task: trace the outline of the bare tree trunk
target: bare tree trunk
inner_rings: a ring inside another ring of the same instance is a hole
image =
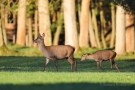
[[[54,38],[53,45],[58,45],[60,33],[61,33],[63,21],[64,17],[63,16],[63,12],[62,10],[58,16],[57,14],[58,18],[58,22],[57,20],[58,24],[57,29],[55,33]]]
[[[75,47],[76,48],[76,52],[77,51],[79,47],[78,44],[78,38],[76,24],[75,9],[75,0],[64,0],[64,4],[63,2],[64,8],[64,17],[65,31],[65,44],[71,45]]]
[[[132,14],[126,14],[126,52],[133,52],[135,48],[134,49],[135,37],[134,35],[135,33],[134,29],[135,31],[134,24],[135,24],[134,21],[134,15]]]
[[[25,45],[25,40],[26,36],[25,38],[26,34],[26,0],[19,0],[19,4],[18,15],[18,21],[17,34],[17,42],[16,43],[20,45]]]
[[[38,0],[38,4],[39,18],[39,30],[40,34],[45,33],[45,37],[44,41],[46,45],[52,45],[52,39],[50,25],[50,17],[48,4],[48,0]]]
[[[29,42],[28,46],[31,47],[32,47],[32,20],[30,16],[28,19],[28,44]]]
[[[91,47],[97,47],[97,43],[95,38],[95,34],[93,30],[92,21],[92,19],[90,11],[89,12],[89,35],[90,39]]]
[[[89,12],[90,0],[82,0],[82,5],[81,12],[81,16],[80,20],[81,18],[80,23],[80,31],[79,44],[80,47],[88,47],[89,45],[88,40],[88,36],[89,22]]]
[[[111,4],[111,13],[112,25],[112,30],[111,37],[110,48],[113,48],[114,46],[115,39],[116,27],[116,23],[115,19],[116,21],[116,16],[114,4],[112,2]]]
[[[2,31],[3,41],[3,45],[7,45],[7,38],[5,26],[5,17],[4,10],[4,6],[1,5],[1,23]]]
[[[34,23],[34,38],[35,40],[38,36],[38,12],[39,11],[35,10]],[[35,44],[34,42],[34,46],[37,46],[36,42]]]
[[[100,1],[99,3],[100,7],[100,16],[101,28],[101,37],[103,45],[103,48],[107,48],[107,47],[104,36],[105,26],[105,22],[104,13],[102,8],[102,4],[104,4]]]
[[[117,6],[116,17],[116,47],[115,45],[116,48],[115,49],[117,54],[124,54],[126,49],[124,48],[126,48],[125,45],[125,12],[123,8],[124,7],[118,6]]]
[[[101,46],[99,38],[99,34],[98,30],[96,17],[94,7],[93,5],[92,10],[92,15],[94,28],[95,32],[95,36],[98,48],[101,48]]]
[[[0,48],[3,44],[3,39],[2,30],[1,19],[0,20]]]

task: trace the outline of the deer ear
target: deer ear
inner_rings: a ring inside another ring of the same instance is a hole
[[[90,53],[87,53],[87,55],[90,55]]]
[[[45,34],[43,32],[42,37],[45,37]]]
[[[38,37],[41,36],[39,32]]]

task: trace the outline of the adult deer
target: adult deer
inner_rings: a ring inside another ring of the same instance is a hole
[[[58,70],[58,62],[56,61],[60,60],[64,60],[66,57],[68,60],[68,61],[71,65],[71,71],[73,71],[73,67],[75,64],[76,70],[77,72],[77,62],[74,58],[74,54],[73,56],[75,49],[73,46],[67,45],[59,45],[49,46],[45,46],[44,41],[45,34],[43,32],[42,37],[39,33],[38,37],[33,41],[36,43],[37,43],[44,56],[46,57],[46,62],[45,62],[43,71],[45,71],[46,66],[49,62],[49,60],[54,60],[57,72]]]

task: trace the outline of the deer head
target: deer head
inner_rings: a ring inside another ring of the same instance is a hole
[[[36,43],[43,43],[44,41],[45,34],[43,32],[42,37],[39,33],[38,37],[33,41]]]
[[[83,54],[81,58],[81,61],[84,61],[87,57],[89,54],[87,53],[85,54]]]

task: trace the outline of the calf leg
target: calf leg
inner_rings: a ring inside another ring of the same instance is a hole
[[[102,61],[100,61],[100,67],[102,71],[104,71],[102,67]]]
[[[48,63],[49,63],[49,59],[47,58],[46,57],[46,62],[45,62],[43,71],[45,71],[45,69]]]
[[[97,65],[96,68],[98,72],[98,68],[99,62],[97,62]]]
[[[57,72],[58,70],[58,64],[57,60],[54,60],[56,68]]]
[[[75,69],[77,72],[77,62],[74,58],[74,62],[73,65],[75,65]]]
[[[113,59],[110,59],[111,69],[112,71],[112,67],[113,63],[112,64]]]

